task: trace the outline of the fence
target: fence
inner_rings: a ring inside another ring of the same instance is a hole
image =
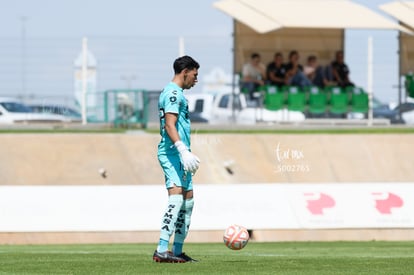
[[[91,111],[95,114],[95,118],[98,122],[113,123],[115,127],[128,127],[132,125],[141,124],[142,128],[147,128],[148,118],[148,100],[147,91],[143,90],[107,90],[100,96],[101,100],[99,101],[95,110],[87,110]]]
[[[16,97],[26,103],[62,104],[71,107],[77,107],[74,98],[75,60],[81,52],[81,37],[63,37],[59,38],[27,36],[24,41],[18,37],[0,37],[0,96],[11,96]],[[96,92],[100,92],[113,89],[142,89],[158,91],[172,78],[172,62],[179,53],[179,37],[165,36],[90,36],[88,40],[88,48],[94,55],[97,62],[96,73]],[[232,70],[232,38],[230,34],[226,36],[196,36],[184,37],[185,53],[193,56],[201,63],[199,84],[192,90],[201,91],[205,83],[204,76],[217,67],[222,68],[225,72],[230,74]],[[398,54],[388,45],[397,46],[397,40],[394,33],[381,34],[373,31],[374,45],[374,95],[384,102],[397,101],[398,90],[395,86],[398,82]],[[359,86],[366,88],[366,40],[364,34],[357,31],[347,32],[345,49],[346,53],[346,60],[351,70],[351,78]],[[305,63],[306,56],[302,56],[301,62]],[[265,64],[271,60],[262,60]],[[150,115],[149,120],[154,118]]]
[[[12,96],[18,98],[26,103],[58,103],[76,106],[74,98],[75,82],[75,61],[81,52],[81,38],[36,38],[26,37],[24,44],[20,38],[4,38],[0,39],[0,96]],[[151,36],[93,37],[88,37],[88,48],[96,59],[96,92],[114,89],[134,89],[161,90],[171,80],[173,72],[172,63],[179,53],[179,37],[166,36],[162,37]],[[200,82],[194,89],[200,91],[203,85],[203,76],[216,67],[222,67],[226,72],[231,73],[232,56],[231,49],[231,35],[227,36],[200,36],[184,37],[185,53],[195,57],[201,65]]]

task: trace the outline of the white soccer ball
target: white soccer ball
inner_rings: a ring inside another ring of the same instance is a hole
[[[230,225],[225,231],[223,237],[223,241],[225,245],[229,248],[233,250],[239,250],[243,248],[247,245],[249,238],[249,234],[246,228],[242,226],[238,225]]]

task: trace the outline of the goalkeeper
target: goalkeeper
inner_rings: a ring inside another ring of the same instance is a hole
[[[175,60],[173,65],[174,71],[174,76],[171,82],[166,85],[159,98],[159,106],[160,128],[161,140],[158,146],[158,159],[165,176],[165,182],[168,193],[168,204],[162,218],[160,236],[158,246],[153,255],[153,260],[157,262],[190,262],[197,261],[186,255],[182,250],[184,241],[188,232],[194,203],[193,198],[192,175],[198,170],[200,161],[190,150],[190,123],[188,105],[183,93],[185,89],[189,89],[197,83],[199,64],[192,58],[188,56],[183,56]],[[169,251],[169,242],[173,233],[175,233],[172,251]]]

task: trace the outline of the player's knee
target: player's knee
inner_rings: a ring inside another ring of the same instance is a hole
[[[183,188],[181,187],[179,187],[174,184],[172,185],[174,186],[169,187],[168,190],[168,194],[171,195],[183,195]]]

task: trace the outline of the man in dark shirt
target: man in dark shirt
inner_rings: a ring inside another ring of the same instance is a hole
[[[267,75],[268,83],[271,85],[277,85],[275,86],[281,87],[285,85],[286,66],[283,62],[283,56],[280,52],[276,52],[274,56],[274,60],[270,63],[268,64],[267,69]]]
[[[289,61],[286,65],[286,73],[285,80],[288,85],[297,86],[301,87],[302,88],[306,86],[311,86],[312,82],[308,79],[304,72],[304,68],[303,67],[299,62],[299,54],[296,50],[292,50],[289,54]]]
[[[335,83],[336,82],[340,87],[354,86],[354,84],[350,81],[349,76],[350,71],[349,68],[345,62],[344,64],[344,56],[343,51],[337,51],[336,54],[335,59],[332,63],[332,71]]]

